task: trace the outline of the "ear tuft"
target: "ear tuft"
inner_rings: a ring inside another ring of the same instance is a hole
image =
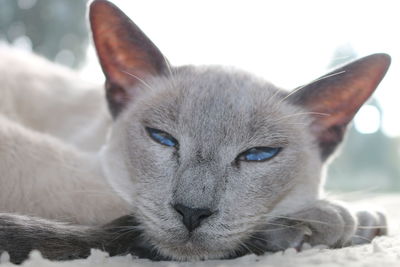
[[[119,9],[113,4],[108,1],[102,0],[94,0],[90,6],[89,14],[93,37],[94,42],[101,65],[106,78],[106,93],[110,109],[115,118],[135,94],[135,87],[148,77],[166,74],[167,66],[166,60],[160,51],[142,31]]]
[[[314,113],[311,128],[312,133],[316,136],[321,152],[322,159],[326,159],[331,154],[342,140],[347,126],[363,103],[367,101],[381,81],[389,68],[391,59],[387,54],[375,54],[359,59],[333,71],[303,87],[298,88],[296,92],[289,97],[295,104],[300,105]]]

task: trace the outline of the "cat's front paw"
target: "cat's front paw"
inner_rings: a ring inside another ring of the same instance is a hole
[[[337,248],[352,245],[370,243],[374,237],[387,234],[387,224],[385,215],[380,212],[364,211],[359,211],[354,215],[347,209],[339,204],[321,200],[317,202],[311,207],[290,215],[285,216],[281,216],[269,221],[260,229],[258,229],[246,243],[253,252],[257,254],[261,254],[268,251],[274,252],[284,250],[288,248],[295,248],[298,252],[303,248],[303,244],[307,243],[313,246],[320,245],[324,245],[331,248]]]
[[[273,220],[267,222],[264,228],[258,231],[248,243],[255,248],[261,248],[265,251],[277,251],[284,250],[288,248],[294,248],[298,251],[302,249],[303,244],[307,243],[313,246],[318,245],[324,245],[332,248],[341,247],[352,244],[352,238],[356,231],[356,218],[345,208],[340,205],[331,203],[326,201],[318,201],[315,205],[296,213],[285,216],[280,216]],[[260,249],[256,249],[255,254],[262,254],[256,252]]]
[[[386,216],[382,213],[378,211],[360,211],[356,213],[357,221],[358,221],[356,233],[352,238],[352,243],[353,245],[369,243],[377,236],[386,235],[387,233],[387,223]]]

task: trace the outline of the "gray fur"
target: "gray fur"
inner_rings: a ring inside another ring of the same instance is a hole
[[[32,250],[39,250],[45,258],[52,260],[70,260],[74,259],[85,258],[89,256],[91,249],[95,248],[108,252],[110,256],[131,254],[143,258],[147,258],[155,260],[167,259],[159,256],[153,248],[148,245],[136,220],[133,216],[124,216],[102,226],[82,226],[56,222],[33,217],[22,216],[13,214],[0,214],[0,253],[5,252],[9,253],[11,262],[19,264],[26,260]]]
[[[309,243],[340,247],[349,243],[356,230],[356,219],[345,208],[321,199],[320,188],[323,182],[323,160],[320,156],[320,150],[310,130],[311,119],[306,110],[286,99],[287,93],[270,84],[241,71],[216,67],[180,67],[172,70],[173,76],[154,77],[147,81],[148,86],[137,87],[137,96],[116,121],[105,154],[120,160],[105,162],[111,176],[113,169],[124,182],[110,181],[117,191],[123,192],[127,200],[131,203],[149,241],[161,255],[178,260],[187,260],[223,258],[244,247],[253,252],[250,244],[256,240],[250,237],[260,234],[260,229],[269,228],[269,224],[275,220],[287,217],[309,227],[313,233]],[[201,227],[190,233],[184,228],[179,215],[171,206],[177,203],[194,208],[206,208],[216,211],[214,215],[203,221]],[[278,156],[267,162],[239,162],[234,159],[242,152],[256,146],[278,146],[284,148]],[[149,138],[144,127],[158,128],[169,133],[179,141],[179,150],[159,145]],[[263,247],[267,250],[284,239],[287,245],[280,248],[294,246],[287,235],[280,235],[273,238],[262,237],[271,244]],[[125,176],[121,175],[120,169],[126,169]],[[260,236],[270,236],[268,232]]]
[[[105,0],[97,0],[90,5],[91,23],[94,40],[105,76],[111,112],[117,103],[120,113],[116,113],[112,131],[102,152],[102,167],[112,187],[130,203],[148,241],[160,255],[177,260],[198,260],[230,257],[247,248],[247,252],[256,252],[247,246],[256,240],[252,237],[260,235],[270,243],[262,251],[284,238],[291,247],[290,236],[280,235],[268,239],[269,231],[261,232],[276,220],[299,221],[303,231],[307,225],[311,232],[310,242],[334,247],[347,245],[356,231],[357,218],[340,205],[325,201],[322,191],[325,161],[335,150],[342,139],[347,125],[358,109],[368,98],[383,77],[390,63],[390,57],[380,53],[357,61],[290,93],[243,71],[215,66],[196,66],[170,67],[162,53],[139,28],[117,7]],[[173,208],[176,204],[194,209],[210,210],[213,214],[192,231],[188,231],[182,222],[182,215]],[[282,148],[277,156],[265,162],[249,162],[238,160],[238,155],[253,147],[269,147]],[[175,147],[163,146],[151,139],[145,128],[159,129],[171,135],[180,143]],[[103,20],[105,14],[111,20]]]
[[[229,258],[249,253],[259,254],[293,247],[300,249],[303,242],[338,247],[366,242],[375,236],[385,233],[386,222],[383,215],[364,212],[353,214],[341,204],[325,200],[322,191],[325,163],[342,139],[347,125],[358,109],[370,95],[383,77],[390,63],[388,55],[376,54],[355,62],[336,73],[289,93],[243,71],[214,66],[170,68],[162,54],[129,18],[107,1],[97,0],[91,4],[91,25],[100,60],[107,79],[107,98],[115,119],[110,135],[100,155],[102,168],[110,184],[131,206],[133,216],[123,217],[103,227],[68,226],[41,220],[7,215],[0,216],[0,249],[9,251],[13,260],[19,263],[31,249],[38,249],[49,259],[62,259],[86,257],[91,247],[103,249],[113,255],[130,253],[153,259],[194,260]],[[193,209],[209,210],[211,215],[191,232],[183,225],[181,215],[173,207],[178,204]],[[253,147],[269,147],[280,148],[280,154],[264,162],[238,161],[238,155]],[[145,127],[166,131],[180,143],[175,147],[163,146],[151,139]],[[326,120],[319,119],[315,112],[329,113]],[[105,34],[104,29],[113,29]]]
[[[59,223],[24,216],[5,214],[0,214],[0,252],[7,251],[10,255],[10,260],[15,263],[20,263],[27,258],[30,252],[34,249],[41,251],[46,258],[58,260],[64,260],[82,257],[87,257],[90,253],[90,247],[98,247],[98,244],[89,238],[86,233],[91,230],[87,227],[74,227]]]
[[[121,161],[107,161],[109,170],[120,173],[115,178],[128,179],[111,181],[114,187],[131,202],[134,216],[123,217],[103,227],[87,227],[62,224],[40,219],[4,214],[0,216],[0,251],[9,251],[12,262],[21,263],[32,249],[38,249],[47,259],[62,260],[88,257],[91,248],[103,249],[113,255],[131,254],[156,260],[193,260],[237,257],[248,253],[262,254],[266,251],[275,251],[293,247],[300,249],[303,242],[339,247],[353,243],[362,243],[375,236],[384,233],[384,221],[375,219],[376,215],[361,213],[361,225],[371,225],[382,231],[358,229],[356,239],[357,218],[340,205],[323,200],[318,200],[322,181],[323,164],[318,147],[309,131],[310,118],[302,108],[284,100],[288,94],[270,84],[241,71],[216,67],[183,67],[173,69],[173,76],[154,77],[146,81],[151,88],[138,88],[139,93],[124,112],[117,118],[104,155],[104,159],[121,159]],[[193,208],[208,208],[216,212],[190,234],[183,225],[180,216],[171,206],[177,202]],[[284,148],[277,157],[265,162],[237,162],[235,157],[243,151],[255,146],[279,146]],[[145,126],[161,129],[173,135],[179,142],[179,151],[156,143],[146,133]],[[129,173],[125,178],[121,173]]]

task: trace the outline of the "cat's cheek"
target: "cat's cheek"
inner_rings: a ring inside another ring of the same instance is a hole
[[[109,145],[104,145],[100,151],[98,155],[98,159],[102,168],[102,170],[108,182],[117,194],[131,205],[133,205],[134,199],[133,201],[132,195],[134,195],[135,189],[134,183],[132,182],[130,174],[128,168],[123,164],[124,160],[123,156],[119,153],[115,153],[113,147]]]
[[[169,209],[167,204],[171,202],[171,189],[172,181],[178,165],[176,153],[176,149],[160,145],[149,139],[149,136],[144,136],[140,139],[132,140],[129,145],[129,168],[132,176],[131,178],[134,182],[135,190],[139,192],[139,194],[135,195],[136,203],[144,201],[140,199],[140,196],[145,195],[160,207],[159,209]]]
[[[289,171],[285,160],[274,159],[269,162],[264,162],[260,163],[254,162],[244,162],[240,168],[238,176],[240,187],[234,186],[231,190],[237,190],[239,195],[243,195],[243,203],[247,200],[251,200],[255,198],[261,200],[258,204],[264,208],[259,210],[265,212],[268,210],[273,209],[274,205],[279,198],[281,198],[283,193],[291,187],[295,179],[295,175],[293,172]],[[251,206],[254,206],[254,202],[252,203],[247,203]]]

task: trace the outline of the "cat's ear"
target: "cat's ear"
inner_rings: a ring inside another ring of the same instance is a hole
[[[295,104],[301,105],[311,112],[313,119],[311,126],[311,131],[315,136],[319,144],[322,158],[324,160],[329,157],[343,138],[347,126],[363,103],[369,98],[384,76],[390,64],[390,57],[385,54],[373,54],[350,63],[318,79],[303,87],[297,88],[289,98],[293,100]]]
[[[160,51],[144,33],[118,8],[110,2],[103,0],[94,0],[90,6],[90,21],[94,42],[101,65],[106,78],[106,95],[111,113],[115,118],[135,94],[136,85],[143,84],[146,77],[157,75],[165,75],[168,68],[166,60]]]

